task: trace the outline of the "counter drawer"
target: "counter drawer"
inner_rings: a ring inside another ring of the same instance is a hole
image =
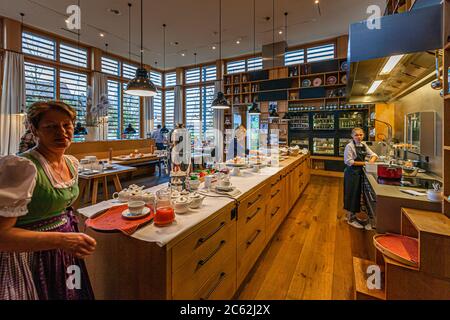
[[[222,232],[209,241],[204,245],[204,249],[193,252],[187,261],[172,273],[172,294],[174,299],[194,299],[196,293],[207,283],[210,278],[219,273],[224,266],[225,262],[229,260],[231,256],[236,255],[236,222],[233,221],[224,228]],[[232,270],[230,269],[227,274],[231,274]],[[237,268],[235,264],[231,267]],[[175,257],[174,252],[172,257]]]
[[[265,221],[266,211],[266,202],[258,204],[258,206],[246,211],[240,209],[239,216],[237,222],[237,239],[238,247],[242,243],[247,241],[250,237],[251,238],[255,231],[255,229]]]
[[[255,226],[246,234],[250,235],[244,238],[242,242],[238,244],[237,249],[237,287],[239,287],[255,263],[265,246],[265,220],[261,218]]]
[[[218,238],[222,238],[228,226],[232,224],[231,215],[232,207],[227,207],[220,212],[217,217],[196,231],[195,231],[182,240],[172,248],[172,271],[174,272],[189,259],[195,257],[199,258],[206,255],[210,248],[212,243],[216,243]]]
[[[263,205],[260,203],[265,203],[269,190],[270,185],[266,184],[248,196],[246,196],[242,201],[241,199],[241,203],[239,207],[240,213],[239,211],[238,216],[242,211],[247,212],[247,211],[251,211],[255,208],[256,208]]]
[[[195,295],[194,299],[199,300],[228,300],[232,299],[236,290],[236,255],[231,255],[229,260],[222,264],[220,268],[210,277]]]
[[[285,217],[285,214],[283,206],[279,202],[278,205],[274,204],[275,205],[268,206],[267,210],[266,219],[266,242],[269,242],[272,237]]]

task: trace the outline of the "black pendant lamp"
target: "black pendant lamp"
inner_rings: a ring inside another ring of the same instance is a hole
[[[221,91],[217,92],[217,96],[212,103],[211,107],[212,109],[221,110],[225,110],[230,108],[230,106],[224,95],[225,94]],[[222,49],[222,11],[221,13],[222,7],[222,2],[223,1],[219,0],[219,59],[220,63],[222,61],[221,57]],[[223,80],[223,76],[221,71],[221,84]]]
[[[150,79],[149,76],[148,71],[144,68],[143,63],[143,0],[141,0],[141,60],[140,67],[137,69],[135,78],[134,78],[128,83],[126,88],[125,93],[135,96],[148,97],[152,97],[156,96],[158,92],[156,87]]]
[[[253,102],[253,103],[248,111],[249,114],[261,114],[261,112],[259,106],[256,102]]]

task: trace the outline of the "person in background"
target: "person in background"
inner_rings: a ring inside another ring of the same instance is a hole
[[[153,132],[151,137],[154,139],[156,144],[157,150],[164,150],[164,135],[161,131],[161,125],[157,125],[157,127]]]
[[[344,156],[344,161],[346,165],[344,173],[344,209],[348,211],[347,218],[347,222],[352,226],[359,229],[365,228],[356,220],[356,213],[360,212],[361,208],[362,181],[363,177],[363,168],[365,165],[366,157],[368,157],[371,164],[379,158],[363,141],[364,137],[364,130],[360,128],[354,128],[352,131],[352,141],[346,145]],[[365,226],[367,230],[371,229],[370,223]]]
[[[21,137],[19,146],[19,150],[18,154],[24,153],[25,152],[35,147],[36,143],[35,138],[32,132],[30,123],[26,120],[25,123],[26,131],[22,137]]]
[[[76,220],[71,207],[79,195],[78,180],[78,161],[73,157],[64,154],[73,139],[76,111],[68,105],[59,101],[35,102],[28,110],[27,114],[33,134],[36,138],[38,144],[35,148],[20,155],[30,163],[36,172],[36,176],[33,180],[33,187],[16,179],[11,179],[7,182],[10,189],[18,193],[22,185],[30,187],[30,201],[25,209],[18,210],[8,204],[0,209],[0,249],[2,260],[0,264],[0,298],[5,296],[9,299],[70,300],[94,299],[93,293],[83,258],[92,254],[96,247],[96,241],[87,235],[78,232]],[[80,283],[75,283],[71,286],[67,285],[74,270],[78,270]],[[4,194],[5,188],[1,187],[0,193]],[[28,286],[21,286],[25,280]],[[11,273],[16,277],[10,278]]]

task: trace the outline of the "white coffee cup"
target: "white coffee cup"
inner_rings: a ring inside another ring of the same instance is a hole
[[[223,180],[220,181],[220,187],[229,187],[231,184],[232,183],[228,180],[223,179]]]
[[[142,214],[143,211],[145,207],[145,202],[143,201],[132,201],[128,203],[128,208],[130,213],[133,214],[137,215]]]

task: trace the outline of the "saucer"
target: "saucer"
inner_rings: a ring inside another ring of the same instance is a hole
[[[134,214],[130,213],[129,209],[124,210],[122,213],[122,217],[126,218],[127,219],[140,219],[148,215],[150,212],[151,211],[150,208],[147,207],[146,206],[141,214]]]

